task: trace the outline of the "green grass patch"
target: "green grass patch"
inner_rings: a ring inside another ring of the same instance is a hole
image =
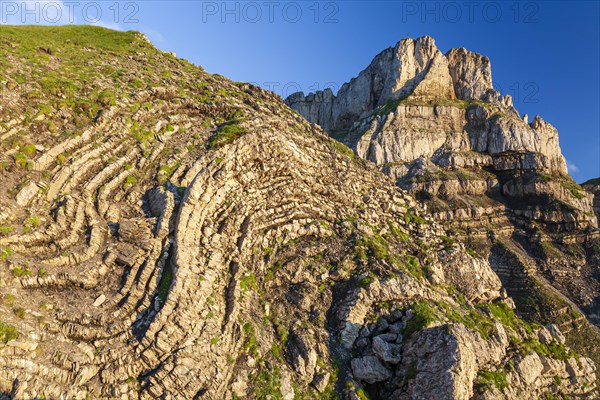
[[[13,312],[18,318],[23,319],[25,318],[26,314],[26,310],[22,307],[17,307],[13,309]]]
[[[4,322],[0,322],[0,342],[4,343],[5,344],[10,341],[13,340],[17,339],[19,334],[18,333],[17,329],[13,326],[5,323]]]
[[[355,393],[359,399],[360,400],[370,400],[369,396],[368,395],[363,388],[358,388]]]
[[[509,386],[508,385],[506,374],[504,371],[499,372],[497,371],[489,371],[483,370],[478,372],[478,376],[475,381],[474,385],[476,389],[479,393],[484,393],[489,386],[495,386],[498,390],[502,391]]]
[[[242,326],[242,330],[245,338],[244,343],[244,350],[255,357],[259,355],[258,348],[258,344],[254,327],[251,322],[247,322]]]
[[[581,186],[586,185],[600,185],[600,178],[593,178],[581,184]]]
[[[26,155],[20,152],[18,153],[13,154],[13,158],[15,163],[18,167],[24,168],[28,167],[27,166],[28,159]]]
[[[40,216],[32,216],[27,218],[24,222],[24,230],[23,228],[24,233],[28,233],[34,230],[40,226],[41,226],[42,221]]]
[[[20,146],[19,151],[25,155],[29,157],[31,157],[35,155],[36,153],[36,149],[35,145],[31,144],[26,145]]]
[[[0,225],[0,235],[5,236],[13,232],[14,230],[15,229],[11,226],[5,225]]]
[[[578,358],[581,356],[579,354],[569,349],[563,344],[553,340],[550,344],[544,344],[540,343],[537,339],[531,338],[526,340],[520,344],[521,350],[527,353],[532,351],[540,355],[559,360],[563,361],[572,358]]]
[[[400,229],[394,222],[390,221],[389,223],[388,221],[388,226],[392,235],[396,238],[400,239],[401,241],[406,242],[409,240],[409,235]]]
[[[263,364],[257,374],[251,377],[252,387],[252,398],[259,400],[282,400],[283,398],[280,388],[281,386],[281,373],[278,366],[272,364],[268,367]]]
[[[258,285],[256,277],[254,273],[250,272],[243,275],[240,279],[239,283],[240,285],[240,289],[244,292],[253,289],[255,290],[258,289]]]
[[[440,238],[445,249],[448,249],[452,248],[455,242],[455,239],[448,236],[442,236],[438,237]]]
[[[354,252],[355,258],[365,262],[370,257],[376,260],[383,260],[387,259],[389,254],[388,250],[389,246],[388,242],[380,235],[376,233],[370,236],[363,236],[356,241]]]
[[[126,177],[125,181],[125,185],[128,186],[133,186],[137,183],[137,179],[134,176],[130,175]]]
[[[216,133],[211,136],[208,140],[207,146],[209,150],[214,150],[224,146],[231,143],[240,137],[247,133],[246,129],[239,125],[239,120],[235,120],[223,125],[218,129]]]
[[[331,147],[339,154],[346,156],[352,159],[355,159],[356,157],[355,153],[348,147],[342,143],[337,141],[332,140],[330,143]]]
[[[403,218],[406,223],[414,223],[419,225],[422,224],[426,224],[426,220],[422,217],[413,213],[409,212],[405,213]]]
[[[97,102],[104,106],[112,106],[116,105],[116,96],[114,92],[110,90],[106,89],[100,92],[97,97]]]
[[[18,277],[31,276],[31,271],[26,267],[14,267],[11,272],[12,272],[13,276]]]
[[[446,318],[452,322],[461,324],[470,329],[478,332],[482,338],[487,339],[492,335],[496,333],[496,328],[491,318],[478,308],[458,309],[444,302],[437,302],[438,306],[442,309]]]
[[[406,261],[404,265],[408,272],[415,277],[419,279],[424,279],[426,275],[424,268],[420,264],[420,262],[418,258],[410,255],[406,255],[405,258]]]
[[[427,327],[432,323],[439,320],[439,316],[437,310],[433,306],[428,303],[424,301],[420,301],[412,305],[410,309],[413,313],[413,317],[409,320],[408,319],[404,332],[404,336],[409,339],[413,334]]]
[[[168,270],[164,270],[159,283],[158,288],[158,296],[162,304],[164,304],[167,298],[174,277],[172,271]]]
[[[507,304],[503,303],[495,303],[487,305],[489,308],[494,318],[501,322],[504,327],[511,328],[515,331],[522,327],[526,332],[531,334],[534,331],[531,325],[521,319],[515,314],[514,310],[510,308]]]
[[[6,261],[10,256],[12,253],[10,247],[6,246],[0,246],[0,261]]]

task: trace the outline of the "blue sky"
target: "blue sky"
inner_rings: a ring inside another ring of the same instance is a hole
[[[270,89],[284,96],[298,90],[308,92],[329,86],[335,89],[365,68],[376,54],[405,37],[432,36],[443,53],[454,47],[464,47],[488,56],[491,60],[494,85],[504,94],[510,92],[520,113],[539,114],[558,128],[562,147],[574,179],[579,182],[600,175],[600,10],[599,2],[465,1],[456,2],[386,1],[161,1],[117,2],[111,1],[62,3],[54,1],[27,2],[32,13],[23,15],[22,2],[15,2],[16,10],[5,5],[12,2],[2,0],[2,23],[94,23],[117,29],[142,31],[161,49],[174,52],[214,73],[219,73],[237,81],[249,81]],[[63,6],[61,18],[57,18],[52,3]],[[36,11],[41,17],[39,21],[34,20]]]

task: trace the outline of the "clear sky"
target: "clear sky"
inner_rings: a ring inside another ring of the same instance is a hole
[[[578,182],[600,175],[600,9],[598,1],[539,1],[459,1],[455,2],[421,1],[204,1],[100,1],[94,2],[58,1],[25,2],[32,12],[24,14],[23,3],[1,0],[2,23],[96,23],[117,29],[142,31],[161,49],[174,52],[214,73],[219,73],[237,81],[249,81],[271,89],[283,96],[298,90],[308,92],[329,86],[335,89],[365,68],[376,54],[405,37],[432,36],[443,53],[454,47],[463,47],[491,58],[494,86],[504,94],[510,93],[519,112],[530,114],[530,121],[537,113],[558,128],[562,147],[572,176]],[[52,4],[63,7],[58,19]]]

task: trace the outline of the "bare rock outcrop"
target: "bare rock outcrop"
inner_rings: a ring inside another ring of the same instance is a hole
[[[449,70],[454,86],[454,90],[457,98],[463,100],[478,100],[483,99],[489,89],[493,89],[491,71],[491,63],[487,57],[469,51],[463,48],[452,49],[445,54],[448,61]]]

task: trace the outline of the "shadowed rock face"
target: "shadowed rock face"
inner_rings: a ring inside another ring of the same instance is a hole
[[[414,199],[387,176],[293,112],[280,98],[259,88],[230,81],[156,49],[138,32],[115,32],[93,27],[4,27],[0,32],[0,47],[7,58],[5,105],[0,111],[1,176],[5,191],[0,194],[0,398],[219,399],[312,398],[356,398],[368,393],[371,398],[471,399],[538,398],[547,392],[592,398],[597,394],[595,365],[586,352],[580,358],[567,345],[559,327],[532,326],[514,314],[513,303],[489,260],[453,238]],[[410,84],[417,92],[423,81],[409,83],[414,73],[435,76],[446,85],[451,75],[442,73],[445,58],[428,42],[395,49],[414,58],[390,93]],[[12,78],[17,71],[28,76],[29,87]],[[489,379],[491,370],[502,384]]]
[[[600,222],[600,178],[596,178],[582,184],[583,188],[594,195],[594,210]]]

